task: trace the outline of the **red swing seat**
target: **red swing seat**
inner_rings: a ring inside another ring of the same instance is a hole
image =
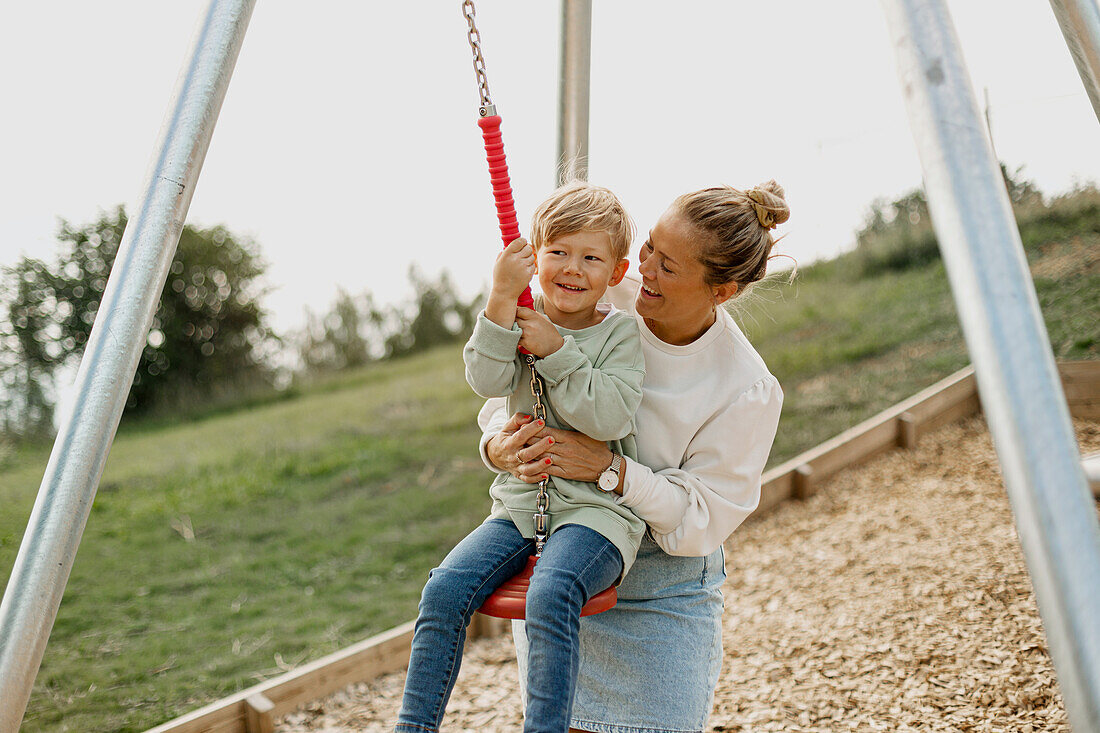
[[[525,619],[526,595],[537,558],[530,556],[524,569],[499,587],[484,603],[478,610],[482,614],[496,618]],[[612,608],[617,603],[617,594],[615,586],[610,587],[592,597],[582,608],[581,616],[597,614]]]

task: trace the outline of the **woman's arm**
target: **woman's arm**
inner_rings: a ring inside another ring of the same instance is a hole
[[[725,409],[701,427],[690,441],[684,462],[678,467],[655,471],[628,458],[620,483],[621,501],[649,525],[655,542],[671,555],[700,556],[714,552],[757,506],[760,498],[760,479],[776,432],[782,403],[782,390],[773,376],[756,382]],[[611,453],[606,444],[575,432],[543,428],[537,431],[529,424],[512,433],[494,432],[483,437],[489,462],[526,481],[535,483],[543,473],[581,481],[594,481],[611,462]]]
[[[714,551],[759,504],[760,478],[776,433],[783,395],[777,380],[770,376],[755,383],[718,414],[701,426],[689,443],[682,465],[657,471],[627,458],[617,491],[622,497],[619,501],[630,508],[649,525],[655,542],[671,555],[702,556]],[[544,428],[533,436],[555,440],[542,453],[518,456],[503,449],[497,460],[509,463],[508,471],[526,480],[543,472],[575,480],[592,481],[611,463],[611,453],[605,444],[578,433]],[[553,462],[548,466],[544,464],[546,457]]]
[[[782,402],[782,392],[777,381],[770,376],[755,383],[722,411],[702,425],[690,442],[682,466],[655,471],[635,461],[628,461],[622,504],[629,507],[650,526],[654,541],[671,555],[703,556],[716,550],[757,506],[760,498],[761,476],[776,433]]]

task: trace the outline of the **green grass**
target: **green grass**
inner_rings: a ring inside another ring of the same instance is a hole
[[[771,466],[793,456],[925,388],[969,363],[944,267],[939,260],[907,270],[885,271],[871,278],[854,279],[850,255],[807,268],[790,287],[774,280],[734,314],[785,389],[784,409],[770,462]],[[1087,229],[1085,233],[1062,240],[1030,243],[1027,252],[1037,293],[1055,356],[1060,359],[1100,359],[1100,233]]]
[[[351,387],[308,394],[298,399],[173,427],[124,429],[115,442],[31,700],[23,730],[139,730],[411,618],[426,571],[484,515],[487,482],[476,452],[477,431],[472,419],[480,402],[465,386],[454,347],[377,367]],[[41,477],[45,452],[20,453],[0,482],[0,563],[6,580]]]
[[[175,426],[162,419],[123,426],[115,442],[30,703],[23,731],[139,731],[411,618],[426,571],[487,512],[487,474],[477,458],[474,417],[480,402],[464,384],[458,346],[447,346],[419,356],[341,374],[288,398],[231,412],[217,411]],[[845,257],[805,269],[794,285],[771,284],[738,310],[738,318],[786,389],[785,408],[771,464],[780,462],[929,385],[968,363],[943,269],[937,261],[860,280]],[[1038,295],[1059,358],[1100,359],[1100,257],[1100,234],[1085,227],[1084,233],[1055,241],[1028,241]],[[25,447],[0,457],[0,579],[6,583],[47,459],[48,447]]]

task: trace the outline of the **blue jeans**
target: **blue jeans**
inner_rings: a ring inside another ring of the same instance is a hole
[[[670,556],[646,536],[628,575],[618,588],[617,606],[606,612],[585,618],[580,629],[580,664],[571,727],[601,733],[703,733],[706,728],[722,663],[722,588],[725,578],[723,548],[705,557]],[[512,623],[521,680],[526,678],[526,640],[523,622]]]
[[[533,540],[525,539],[510,520],[495,517],[486,521],[460,542],[431,574],[423,591],[413,638],[409,669],[396,731],[417,733],[437,731],[458,674],[468,624],[474,612],[497,587],[522,569],[534,549]],[[622,556],[614,545],[594,530],[578,525],[564,525],[552,533],[535,568],[527,594],[526,615],[529,643],[525,732],[548,731],[563,733],[568,729],[578,673],[580,609],[589,598],[613,584],[623,570]]]

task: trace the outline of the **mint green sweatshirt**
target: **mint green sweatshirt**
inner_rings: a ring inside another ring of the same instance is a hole
[[[566,342],[559,350],[535,363],[545,385],[546,422],[550,427],[575,430],[607,443],[611,449],[637,460],[634,415],[640,403],[644,366],[639,329],[634,318],[623,311],[611,310],[599,324],[577,331],[556,326]],[[517,351],[521,333],[517,325],[507,330],[487,319],[483,311],[463,352],[468,384],[482,397],[507,397],[507,413],[533,414],[533,399],[530,389],[530,370]],[[635,558],[646,525],[629,509],[617,502],[617,494],[603,492],[593,483],[567,480],[552,475],[549,484],[549,533],[566,524],[579,524],[598,532],[620,549],[626,575]],[[504,473],[497,476],[490,488],[493,517],[510,517],[525,538],[534,537],[533,518],[538,487]]]

